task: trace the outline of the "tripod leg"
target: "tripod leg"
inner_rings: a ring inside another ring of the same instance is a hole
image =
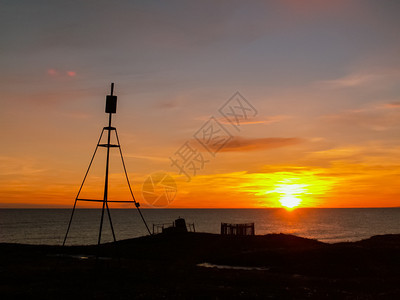
[[[72,211],[70,219],[66,233],[64,239],[62,246],[64,246],[66,242],[67,238],[69,232],[73,217],[76,206],[77,200],[76,198],[75,201]]]
[[[129,180],[124,161],[120,144],[118,134],[116,129],[115,128],[115,132],[117,140],[118,146],[124,170],[125,175],[130,192],[134,203],[142,219],[144,224],[145,224],[146,228],[150,235],[152,235],[152,234],[141,212],[139,208],[139,203],[137,202],[136,201],[134,196],[132,190]]]
[[[102,229],[104,216],[105,204],[107,202],[103,201],[102,211],[100,225],[99,232],[98,241],[98,245],[100,245],[101,241],[101,239]]]
[[[73,217],[76,206],[77,201],[84,184],[95,156],[98,149],[99,144],[101,140],[102,136],[104,132],[104,128],[101,133],[96,147],[90,162],[87,170],[84,177],[81,185],[77,194],[73,208],[70,219],[66,234],[63,242],[63,246],[65,245],[67,237],[69,232]]]
[[[112,233],[114,242],[116,242],[116,239],[114,230],[113,226],[110,212],[109,207],[107,201],[106,203],[106,207],[108,215],[109,220]]]
[[[152,234],[148,226],[146,221],[145,220],[143,215],[139,207],[138,208],[138,204],[135,200],[134,203],[135,201],[135,205],[144,223],[146,227],[148,232],[149,232],[150,235],[152,235]]]

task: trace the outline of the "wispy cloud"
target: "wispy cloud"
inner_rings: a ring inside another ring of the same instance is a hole
[[[318,84],[319,84],[326,87],[335,88],[340,88],[353,87],[362,86],[370,83],[379,79],[380,79],[381,76],[374,74],[357,73],[355,74],[350,74],[340,78],[329,80],[319,81]]]
[[[161,101],[156,104],[156,107],[163,109],[172,109],[178,107],[182,104],[182,100],[180,99],[171,99],[167,100]]]
[[[53,68],[49,68],[51,69],[47,69],[47,74],[51,77],[65,78],[66,77],[75,77],[77,74],[77,72],[73,70],[60,70]]]
[[[385,106],[387,108],[400,108],[400,101],[393,101],[395,102],[386,103]]]
[[[387,103],[375,105],[358,109],[348,110],[342,112],[337,114],[327,115],[321,117],[322,120],[328,122],[336,124],[343,125],[357,126],[367,128],[376,131],[384,131],[400,125],[400,110],[397,108],[400,108],[400,102],[396,101]]]
[[[328,162],[331,164],[337,162],[345,162],[354,164],[357,163],[365,165],[376,165],[383,166],[396,164],[398,160],[399,147],[396,142],[387,142],[376,140],[371,141],[367,141],[363,143],[357,143],[334,146],[321,150],[309,152],[308,161],[323,161]]]
[[[287,115],[277,115],[273,116],[269,116],[264,118],[256,117],[249,119],[247,119],[243,117],[238,116],[238,122],[240,125],[255,124],[271,124],[278,123],[291,118],[291,116]],[[223,124],[230,124],[230,122],[225,118],[219,118],[218,121]]]
[[[314,158],[319,158],[328,159],[329,161],[336,160],[345,160],[359,158],[365,149],[361,147],[357,146],[342,146],[344,147],[340,147],[334,148],[318,151],[313,152],[312,155]]]
[[[26,176],[33,176],[48,170],[47,168],[40,167],[40,163],[35,160],[31,158],[15,157],[5,156],[0,156],[0,163],[2,166],[0,176],[9,176],[13,175]]]
[[[333,79],[327,80],[322,80],[317,82],[317,85],[324,87],[331,88],[343,88],[366,87],[371,86],[373,83],[374,86],[378,84],[386,84],[399,79],[400,75],[400,71],[396,68],[390,67],[381,67],[379,68],[373,68],[354,71],[341,77]]]
[[[299,138],[281,138],[277,137],[265,138],[245,138],[236,136],[224,147],[219,151],[223,152],[244,151],[251,151],[264,150],[285,147],[295,145],[301,143],[303,140]]]
[[[169,161],[168,157],[163,157],[151,156],[141,155],[131,154],[127,153],[129,154],[124,154],[124,157],[129,158],[139,159],[143,160],[147,160],[161,162],[165,162]]]

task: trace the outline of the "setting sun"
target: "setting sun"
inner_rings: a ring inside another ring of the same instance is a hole
[[[291,181],[293,181],[289,179],[287,180],[286,180],[275,189],[275,192],[279,193],[280,197],[279,201],[281,205],[287,208],[294,208],[299,205],[302,201],[301,197],[305,192],[305,188],[308,185],[304,184],[292,184]]]
[[[298,197],[291,195],[287,196],[284,196],[280,198],[280,202],[285,208],[292,209],[296,207],[301,203],[301,199]]]
[[[307,193],[306,188],[309,186],[306,184],[294,183],[299,181],[299,178],[284,178],[277,184],[274,190],[267,192],[270,193],[277,193],[279,196],[279,201],[282,206],[286,208],[292,209],[298,206],[302,201],[301,197]]]
[[[274,202],[276,206],[283,207],[290,210],[299,207],[307,207],[318,206],[319,198],[323,197],[330,189],[333,183],[333,181],[326,178],[322,178],[316,174],[308,171],[302,171],[298,170],[297,172],[278,172],[269,174],[267,179],[269,183],[267,188],[264,190],[264,194],[268,195],[268,200]]]

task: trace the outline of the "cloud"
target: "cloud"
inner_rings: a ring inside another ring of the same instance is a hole
[[[53,76],[57,76],[58,75],[58,71],[54,69],[48,69],[47,71],[48,75]]]
[[[396,102],[387,103],[385,104],[385,108],[400,108],[400,101],[394,101]]]
[[[365,150],[363,147],[359,146],[342,146],[344,147],[339,147],[325,150],[317,151],[313,152],[312,155],[314,158],[322,158],[326,160],[332,161],[333,160],[352,160],[359,159],[365,154]]]
[[[354,71],[348,74],[338,78],[330,80],[325,80],[317,81],[317,85],[324,87],[331,88],[345,88],[366,87],[375,86],[379,84],[385,85],[392,83],[396,83],[400,77],[400,73],[398,69],[393,67],[389,67],[378,67]]]
[[[16,175],[21,176],[35,176],[48,170],[48,169],[41,167],[41,163],[32,158],[17,157],[5,156],[0,156],[0,161],[2,168],[0,172],[0,176],[12,176]]]
[[[279,138],[275,137],[269,138],[245,138],[236,136],[219,151],[222,152],[247,151],[254,151],[271,149],[285,147],[294,145],[298,144],[302,142],[302,140],[298,138]]]
[[[142,160],[147,160],[159,162],[168,162],[171,161],[167,158],[169,157],[161,157],[153,156],[147,155],[149,156],[144,155],[140,155],[132,154],[126,153],[128,154],[124,154],[124,157],[128,158],[132,158]]]
[[[298,1],[296,0],[282,0],[279,2],[283,8],[285,8],[292,18],[295,17],[309,18],[311,17],[325,15],[335,15],[340,13],[342,14],[349,10],[350,6],[348,1],[342,0],[331,1],[309,0]]]
[[[332,123],[351,126],[355,126],[367,128],[376,131],[384,131],[400,125],[400,111],[396,108],[400,108],[400,102],[390,102],[392,103],[387,103],[359,109],[349,110],[336,114],[322,116],[322,120]]]
[[[179,107],[181,105],[181,101],[178,100],[180,99],[175,99],[171,100],[167,100],[159,102],[156,105],[156,107],[163,109],[171,109]]]
[[[274,115],[276,116],[271,116],[264,118],[259,118],[255,117],[250,119],[248,118],[240,117],[239,115],[238,119],[238,123],[241,125],[254,124],[270,124],[282,122],[284,120],[292,118],[290,117],[292,116],[284,115]],[[223,124],[232,124],[225,118],[222,117],[218,119],[219,122]]]
[[[47,74],[52,77],[57,77],[61,78],[66,77],[75,77],[77,74],[77,72],[72,70],[64,71],[66,70],[58,70],[54,68],[49,68],[51,69],[47,69]]]
[[[384,166],[396,164],[398,160],[398,155],[400,148],[396,141],[371,140],[360,143],[346,144],[334,146],[324,149],[310,152],[307,161],[323,161],[328,162],[331,164],[337,162],[346,162],[350,164],[358,164],[374,166]],[[350,168],[348,172],[351,172]]]
[[[178,207],[274,207],[278,207],[282,206],[279,200],[282,195],[284,196],[286,187],[288,195],[292,191],[291,187],[300,185],[304,188],[301,197],[302,201],[301,206],[319,206],[321,198],[325,198],[338,180],[329,176],[325,176],[326,169],[316,169],[312,167],[307,167],[301,168],[290,166],[276,166],[268,171],[255,172],[239,171],[235,172],[203,175],[199,175],[193,178],[189,185],[180,185],[179,193],[185,193],[184,201],[180,201],[179,194],[177,200],[172,204]],[[204,197],[204,186],[207,186],[207,197]]]
[[[370,83],[379,79],[379,76],[375,74],[367,74],[357,73],[355,74],[350,74],[343,77],[331,80],[319,81],[319,85],[320,84],[327,87],[333,88],[337,88],[356,87],[365,85]]]

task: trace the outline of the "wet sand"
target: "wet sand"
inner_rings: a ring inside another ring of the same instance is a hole
[[[236,237],[202,233],[163,234],[120,241],[115,244],[106,244],[99,246],[44,246],[13,244],[0,244],[0,291],[1,299],[31,298],[50,299],[160,299],[233,299],[237,298],[284,299],[400,299],[400,234],[376,236],[358,242],[329,244],[290,235],[278,234]]]

